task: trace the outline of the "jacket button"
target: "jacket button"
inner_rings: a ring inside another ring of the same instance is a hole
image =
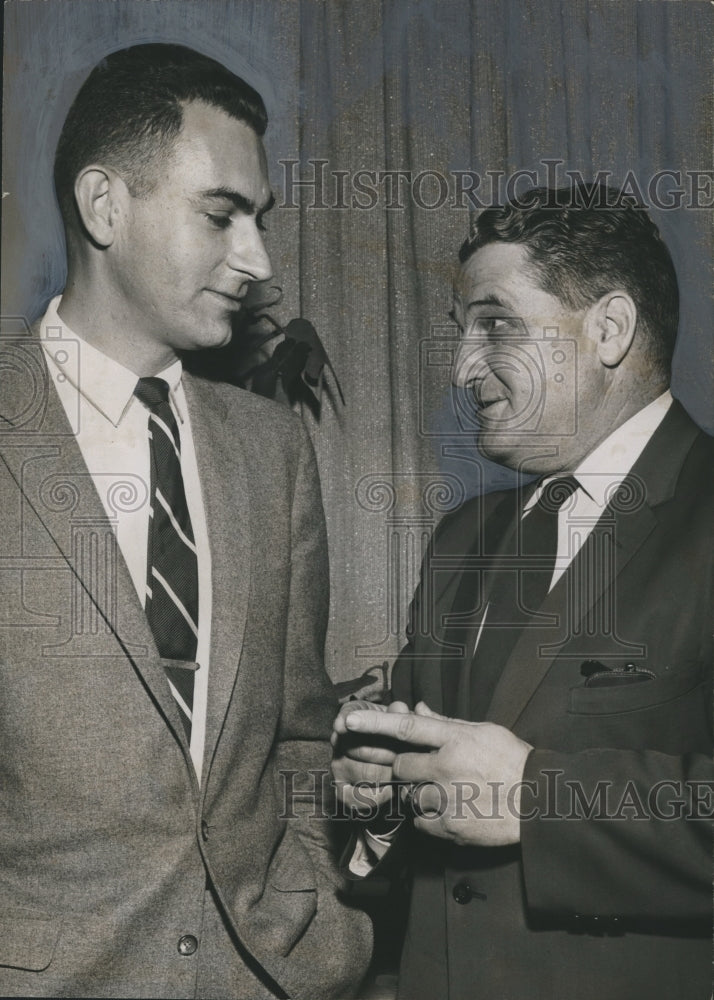
[[[198,947],[198,941],[195,936],[188,934],[179,938],[177,946],[179,954],[183,956],[189,956],[195,953]]]
[[[459,904],[464,905],[470,902],[472,898],[472,889],[468,882],[459,882],[454,887],[452,893],[454,900]]]
[[[201,821],[201,836],[204,843],[208,841],[209,837],[209,825],[205,819]]]

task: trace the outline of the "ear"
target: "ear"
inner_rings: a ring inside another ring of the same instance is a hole
[[[79,214],[87,232],[95,243],[102,248],[110,247],[116,236],[117,224],[123,213],[123,203],[128,193],[125,184],[118,175],[108,168],[91,164],[82,170],[77,176],[74,187],[75,198]]]
[[[597,354],[602,365],[609,368],[617,367],[625,358],[632,344],[637,325],[637,309],[631,297],[627,292],[617,290],[604,296],[589,309],[589,322],[591,326],[591,335],[596,344]]]

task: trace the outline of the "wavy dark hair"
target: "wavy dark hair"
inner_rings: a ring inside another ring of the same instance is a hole
[[[646,338],[648,357],[660,370],[669,371],[678,327],[679,297],[677,278],[672,258],[647,209],[631,196],[601,183],[576,185],[562,188],[534,188],[504,206],[485,210],[478,216],[472,233],[459,250],[459,259],[464,264],[480,247],[495,242],[513,243],[525,246],[533,266],[533,276],[539,286],[572,309],[586,308],[609,291],[620,288],[628,292],[636,305],[639,324]]]

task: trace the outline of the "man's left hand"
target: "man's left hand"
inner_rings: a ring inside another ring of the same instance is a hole
[[[432,711],[421,701],[413,713],[406,714],[354,711],[344,719],[347,731],[391,737],[422,751],[397,753],[392,766],[393,776],[401,782],[412,785],[411,800],[417,829],[462,845],[499,846],[516,843],[520,841],[520,796],[526,759],[533,748],[504,727],[489,723],[476,723],[447,718]]]

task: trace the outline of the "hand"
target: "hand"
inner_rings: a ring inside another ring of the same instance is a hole
[[[419,703],[414,713],[387,714],[366,712],[347,707],[341,718],[347,730],[362,739],[366,734],[391,738],[407,744],[433,748],[428,752],[400,752],[391,760],[393,778],[413,784],[412,803],[416,829],[464,845],[499,846],[520,842],[520,793],[526,760],[533,748],[505,728],[491,723],[475,723],[447,718],[431,711],[424,703]]]
[[[332,769],[338,796],[346,806],[359,814],[374,815],[379,808],[391,801],[393,776],[392,765],[398,748],[394,741],[377,736],[364,738],[358,737],[348,731],[344,721],[351,713],[396,715],[410,712],[404,702],[394,702],[388,706],[365,701],[353,700],[342,706],[334,722],[331,743],[334,749]]]

